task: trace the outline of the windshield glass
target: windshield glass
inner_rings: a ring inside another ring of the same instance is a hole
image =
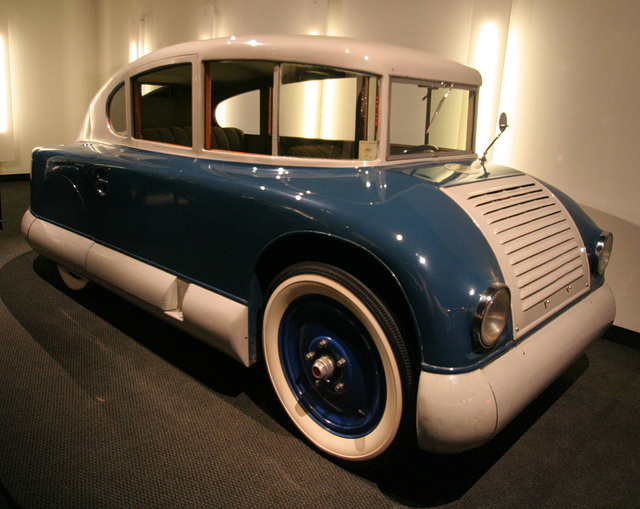
[[[473,152],[474,139],[475,91],[463,86],[451,83],[420,81],[396,78],[391,83],[389,142],[389,159],[402,158],[431,157],[451,155],[455,152]]]

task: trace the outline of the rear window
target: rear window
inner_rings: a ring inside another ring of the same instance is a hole
[[[126,117],[126,100],[124,83],[121,83],[112,93],[109,98],[107,104],[107,114],[111,128],[116,134],[123,136],[127,136]]]

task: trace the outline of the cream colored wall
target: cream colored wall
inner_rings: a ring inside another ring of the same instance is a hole
[[[616,242],[608,279],[619,302],[616,324],[640,332],[640,314],[635,311],[640,298],[640,258],[638,247],[640,212],[636,197],[640,191],[640,172],[634,166],[640,155],[640,124],[635,120],[640,108],[640,95],[635,92],[640,78],[640,4],[634,0],[562,0],[460,0],[446,3],[439,0],[404,0],[400,4],[383,0],[122,0],[0,0],[0,6],[9,13],[17,160],[0,164],[0,174],[28,172],[32,146],[68,142],[75,138],[87,105],[100,83],[129,59],[129,21],[144,19],[144,42],[147,51],[208,34],[222,36],[252,33],[322,33],[383,41],[425,50],[456,60],[482,66],[486,84],[480,100],[496,102],[480,121],[490,132],[500,109],[508,112],[510,126],[493,151],[492,160],[520,168],[561,188],[590,210],[603,228],[614,231]],[[498,46],[483,53],[496,56],[478,65],[477,61],[487,37],[479,37],[486,21],[495,22]],[[498,80],[494,95],[490,92],[488,84],[492,76]]]
[[[100,79],[96,65],[97,3],[92,0],[0,0],[0,5],[8,16],[13,105],[15,160],[0,163],[0,174],[29,173],[32,148],[39,145],[72,142],[76,137],[88,103],[98,87]]]
[[[640,155],[640,95],[637,91],[640,80],[640,5],[637,1],[576,0],[514,0],[500,107],[508,112],[510,126],[495,148],[493,159],[524,170],[567,192],[585,208],[602,228],[614,232],[614,254],[606,277],[615,295],[618,307],[616,325],[640,332],[640,204],[640,171],[637,166]]]

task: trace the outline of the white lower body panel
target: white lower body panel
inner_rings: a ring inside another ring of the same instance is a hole
[[[139,305],[216,347],[247,366],[251,364],[248,335],[248,310],[247,306],[197,285],[182,280],[174,275],[97,243],[92,240],[36,218],[27,210],[22,221],[22,232],[33,249],[72,271],[97,282],[115,291]]]
[[[609,288],[605,285],[574,305],[500,357],[482,368],[468,373],[448,375],[422,372],[419,381],[417,408],[417,427],[419,444],[422,449],[437,453],[457,453],[482,445],[492,438],[502,429],[578,358],[593,341],[601,336],[612,323],[615,316],[615,301]]]

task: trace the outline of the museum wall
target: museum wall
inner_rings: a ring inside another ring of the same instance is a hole
[[[78,133],[88,104],[100,84],[100,76],[96,64],[98,47],[95,41],[98,6],[94,0],[0,0],[0,13],[8,19],[13,120],[13,146],[9,157],[0,158],[0,174],[29,173],[31,153],[34,146],[73,141]]]
[[[616,296],[617,308],[616,325],[640,332],[640,315],[637,311],[640,298],[640,173],[636,163],[640,158],[640,123],[636,120],[640,107],[640,96],[637,91],[640,74],[640,3],[634,0],[619,0],[615,2],[570,0],[525,0],[513,2],[502,88],[500,109],[508,110],[510,127],[495,150],[492,159],[520,168],[567,192],[583,206],[601,227],[614,232],[614,256],[607,272],[607,279]]]
[[[252,33],[314,33],[372,39],[422,49],[478,67],[483,74],[477,149],[481,152],[493,135],[499,110],[508,112],[510,126],[490,156],[494,161],[518,167],[568,192],[596,218],[601,226],[615,232],[615,250],[608,277],[618,302],[617,325],[640,332],[640,315],[635,311],[640,295],[640,206],[636,205],[640,186],[640,172],[634,168],[640,149],[640,124],[634,120],[640,108],[640,97],[636,92],[640,69],[640,4],[634,0],[562,0],[462,0],[447,2],[432,0],[231,0],[0,0],[0,8],[9,21],[13,102],[15,158],[0,161],[0,174],[27,173],[32,146],[74,141],[88,103],[104,79],[130,59],[132,39],[138,40],[142,53],[186,40]]]

